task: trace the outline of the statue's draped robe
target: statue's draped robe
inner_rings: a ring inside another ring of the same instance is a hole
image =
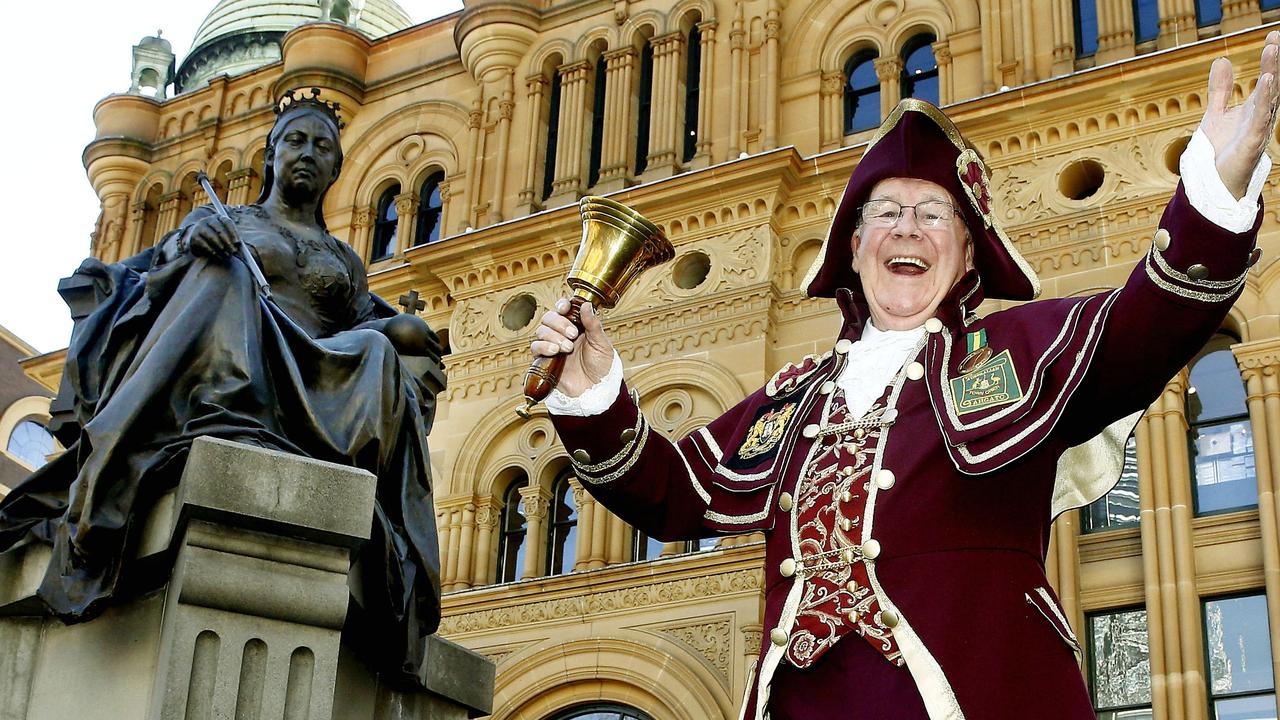
[[[296,278],[302,290],[270,301],[259,294],[247,266],[236,257],[227,262],[193,257],[189,252],[162,262],[172,242],[115,265],[88,259],[77,272],[93,279],[106,299],[79,325],[67,353],[65,376],[75,394],[79,438],[67,451],[29,477],[0,502],[0,549],[29,537],[53,545],[53,557],[38,594],[54,615],[71,622],[94,618],[114,594],[126,592],[131,581],[127,564],[152,504],[178,481],[192,440],[207,435],[362,468],[378,477],[370,540],[356,554],[352,577],[352,619],[382,668],[411,682],[421,661],[422,636],[434,631],[439,621],[439,560],[426,435],[435,397],[402,365],[386,336],[373,329],[347,329],[395,312],[369,293],[364,268],[352,250],[332,237],[298,239],[280,227],[273,245],[295,248],[294,257],[281,257],[242,226],[241,233],[274,284],[279,276]],[[262,210],[249,205],[232,212],[266,218]],[[183,223],[184,228],[210,212],[200,207]],[[311,312],[296,306],[299,296],[312,302]]]

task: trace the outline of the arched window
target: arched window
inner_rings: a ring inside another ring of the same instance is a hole
[[[564,474],[553,485],[553,501],[547,529],[546,567],[549,575],[556,575],[572,572],[575,563],[576,549],[576,528],[578,519],[575,501],[572,488],[569,482],[570,475]]]
[[[640,64],[635,165],[635,175],[642,174],[647,168],[647,158],[649,151],[649,140],[652,105],[654,51],[652,41],[646,41],[641,51]]]
[[[1256,506],[1258,501],[1252,434],[1243,382],[1229,345],[1239,341],[1224,333],[1219,333],[1210,340],[1190,365],[1190,380],[1186,395],[1186,408],[1196,513],[1204,514]]]
[[[698,126],[700,87],[701,53],[701,34],[696,22],[688,32],[687,43],[685,85],[682,162],[690,162],[696,153],[698,140]]]
[[[937,40],[932,34],[919,34],[908,40],[902,51],[903,67],[901,78],[901,96],[923,99],[935,104],[939,104],[939,70],[931,45]]]
[[[1077,57],[1086,57],[1094,55],[1097,51],[1098,39],[1097,9],[1096,0],[1076,0],[1073,4],[1073,15]]]
[[[427,244],[439,240],[441,231],[439,222],[442,209],[442,200],[439,186],[444,180],[444,174],[441,170],[431,174],[422,184],[419,195],[419,203],[414,240],[417,245]]]
[[[526,479],[519,479],[512,482],[504,494],[504,502],[500,518],[496,581],[497,583],[511,582],[519,579],[523,568],[526,549],[527,521],[524,511],[523,498],[519,491],[528,484]]]
[[[396,207],[395,198],[400,192],[400,184],[394,184],[382,193],[377,203],[371,247],[370,262],[375,262],[389,258],[394,254],[398,220],[398,212]]]
[[[44,425],[33,419],[25,419],[18,422],[8,438],[6,450],[11,456],[15,457],[32,469],[39,468],[45,464],[47,456],[54,452],[55,448],[54,437]]]
[[[1116,485],[1105,495],[1083,509],[1083,529],[1085,533],[1133,527],[1139,525],[1139,487],[1135,437],[1130,436],[1125,445],[1121,475]]]
[[[1132,0],[1132,9],[1134,21],[1134,37],[1136,44],[1155,40],[1158,34],[1158,23],[1159,17],[1158,13],[1157,0]]]
[[[546,200],[552,193],[555,176],[556,159],[558,144],[558,126],[560,114],[562,75],[558,69],[553,74],[549,99],[549,109],[543,177],[542,199]]]
[[[630,556],[631,562],[657,559],[661,554],[664,543],[658,540],[651,538],[638,529],[633,529],[631,551]]]
[[[880,123],[880,85],[874,65],[876,55],[874,51],[867,50],[852,56],[845,65],[846,83],[844,89],[844,135],[877,127]]]
[[[606,61],[603,54],[597,59],[595,66],[589,152],[589,175],[588,186],[594,186],[599,180],[602,158],[602,150],[603,132],[605,120],[606,78],[607,74]]]
[[[1221,0],[1196,0],[1195,5],[1198,26],[1202,27],[1219,23],[1222,18],[1222,13]]]
[[[154,245],[158,238],[157,228],[163,187],[160,183],[154,183],[148,190],[144,200],[144,207],[143,224],[139,240],[140,244],[138,250],[140,251]]]
[[[648,715],[632,707],[615,704],[592,704],[590,705],[580,706],[563,711],[552,716],[551,720],[652,720]]]

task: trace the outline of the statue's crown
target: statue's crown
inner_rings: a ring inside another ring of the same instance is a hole
[[[320,98],[320,89],[312,87],[308,96],[301,91],[291,89],[286,92],[277,104],[275,110],[277,116],[282,116],[288,112],[308,108],[314,108],[329,116],[340,130],[345,129],[345,124],[339,116],[340,106],[339,102],[331,102]]]

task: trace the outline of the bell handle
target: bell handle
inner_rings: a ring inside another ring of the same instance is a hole
[[[535,358],[526,372],[524,379],[524,405],[516,409],[516,413],[522,418],[527,419],[531,416],[530,412],[533,406],[543,401],[557,385],[566,363],[568,354],[563,352],[552,356],[539,356]],[[584,331],[581,322],[581,309],[583,304],[594,299],[588,292],[580,288],[570,298],[570,307],[566,317],[579,331],[579,338]]]

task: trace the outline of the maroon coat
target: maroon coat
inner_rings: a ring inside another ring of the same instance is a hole
[[[867,458],[871,478],[888,468],[896,479],[885,489],[870,481],[849,555],[874,589],[876,627],[891,634],[906,664],[900,668],[865,640],[848,634],[804,670],[783,660],[796,629],[796,607],[807,579],[783,561],[806,562],[797,539],[799,485],[823,441],[820,434],[849,343],[860,336],[867,308],[846,289],[837,295],[846,322],[833,351],[810,363],[790,367],[707,426],[674,443],[653,432],[626,389],[603,415],[586,418],[558,416],[553,420],[586,489],[615,513],[652,537],[667,541],[760,530],[766,532],[764,643],[742,715],[749,718],[835,718],[954,719],[1094,718],[1075,658],[1076,641],[1047,583],[1043,564],[1053,517],[1105,494],[1120,475],[1123,444],[1140,414],[1217,329],[1243,285],[1258,228],[1235,235],[1202,218],[1189,204],[1180,186],[1160,222],[1172,243],[1158,242],[1117,291],[1087,297],[1037,301],[979,318],[973,313],[983,294],[972,271],[948,295],[913,356],[887,388],[888,415]],[[997,361],[1008,351],[1004,394],[985,395],[960,368],[968,334],[983,330]],[[879,552],[863,551],[874,538]]]

